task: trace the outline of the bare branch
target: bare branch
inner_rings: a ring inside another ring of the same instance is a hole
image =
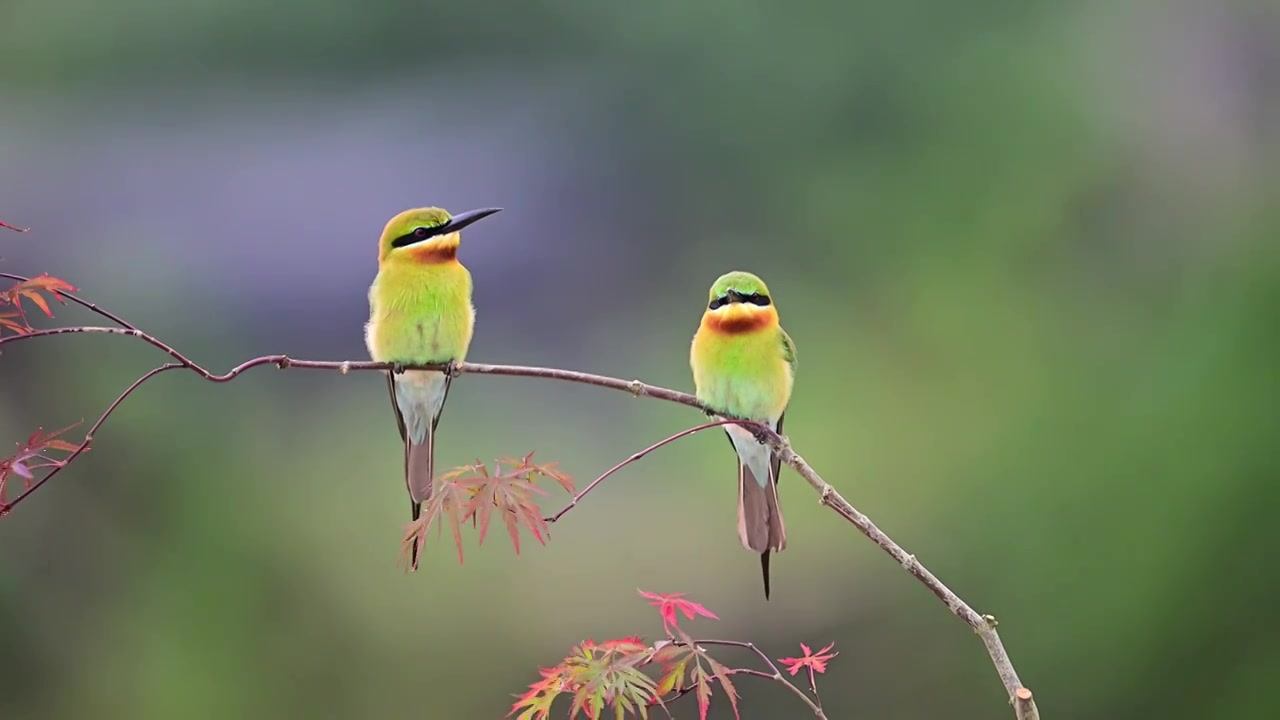
[[[771,672],[770,678],[779,682],[788,688],[797,696],[804,701],[817,718],[826,720],[826,716],[820,705],[810,698],[798,686],[786,679],[780,670],[771,658],[753,643],[729,640],[699,639],[694,642],[695,646],[703,645],[714,646],[736,647],[748,650],[757,655],[769,668]]]
[[[788,439],[757,423],[757,435],[818,493],[820,501],[858,529],[926,587],[956,616],[966,623],[981,639],[1020,718],[1039,718],[1030,690],[1024,688],[998,635],[994,616],[980,615],[834,489],[791,446]],[[125,398],[150,378],[168,370],[187,369],[214,383],[230,382],[246,370],[261,366],[336,371],[345,374],[351,371],[449,370],[446,364],[396,366],[379,362],[294,360],[285,355],[268,355],[250,359],[222,374],[210,372],[170,346],[119,317],[77,297],[62,292],[69,299],[121,326],[117,328],[81,326],[31,332],[0,338],[0,346],[28,339],[73,333],[104,333],[136,337],[164,352],[176,361],[156,368],[140,378],[115,400],[91,427],[80,447],[64,461],[7,505],[0,504],[0,513],[6,513],[86,449],[94,434]],[[685,405],[724,419],[687,430],[664,440],[628,458],[591,483],[566,506],[548,520],[553,521],[563,515],[603,479],[665,444],[707,428],[725,424],[752,424],[744,419],[724,416],[699,402],[693,395],[632,380],[554,368],[473,363],[458,363],[451,369],[458,374],[498,375],[551,379],[614,389],[639,397],[649,397]],[[28,278],[0,272],[0,277],[21,281]]]
[[[107,419],[123,402],[129,396],[143,384],[155,376],[168,371],[182,368],[184,366],[174,363],[170,363],[153,369],[142,376],[128,387],[113,401],[88,430],[82,442],[63,460],[42,477],[23,490],[12,502],[5,503],[0,497],[0,516],[7,515],[20,502],[69,465],[80,455],[89,449],[95,434]]]
[[[706,429],[719,426],[735,424],[755,426],[763,426],[759,423],[733,419],[727,419],[709,422],[690,428],[670,436],[630,456],[614,466],[598,477],[573,497],[571,501],[554,514],[543,519],[549,523],[554,523],[578,504],[579,501],[595,487],[606,479],[626,466],[641,459],[650,453],[668,444]]]
[[[3,228],[22,233],[28,232],[30,228],[22,228],[13,226],[6,223],[0,220],[0,228]]]

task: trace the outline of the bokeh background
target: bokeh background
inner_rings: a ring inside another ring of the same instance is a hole
[[[801,361],[786,429],[805,458],[979,611],[994,614],[1017,667],[1049,719],[1261,717],[1276,713],[1280,653],[1277,413],[1280,278],[1280,13],[1273,2],[687,2],[337,2],[8,0],[0,12],[0,219],[35,229],[0,235],[5,271],[54,274],[217,370],[266,352],[316,359],[359,359],[378,230],[395,211],[418,205],[507,209],[465,233],[461,256],[475,276],[478,329],[470,360],[567,366],[689,390],[688,347],[711,281],[730,268],[757,271],[770,284]],[[95,450],[0,523],[0,718],[493,718],[577,640],[661,631],[636,589],[689,593],[723,618],[692,626],[708,635],[755,640],[776,657],[834,640],[839,651],[822,695],[832,718],[1013,717],[980,643],[921,587],[787,473],[780,486],[791,544],[774,562],[775,598],[763,601],[757,562],[735,539],[733,460],[722,437],[703,433],[627,468],[517,559],[500,533],[458,562],[448,541],[432,539],[422,573],[405,576],[396,565],[405,512],[398,441],[381,377],[259,369],[224,387],[172,373],[143,388],[99,434]],[[439,440],[442,466],[533,450],[585,482],[626,455],[702,418],[689,409],[546,380],[465,377],[454,386]],[[72,337],[17,345],[0,356],[0,441],[97,415],[123,386],[164,358],[123,337]],[[804,717],[794,699],[773,686],[743,680],[744,719]],[[63,307],[58,323],[94,320]]]

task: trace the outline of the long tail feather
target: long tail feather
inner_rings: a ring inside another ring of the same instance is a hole
[[[770,553],[786,548],[786,533],[776,487],[781,461],[769,448],[758,443],[746,433],[729,433],[738,455],[738,529],[740,540],[745,548],[760,553],[762,574],[766,600],[770,595]]]
[[[445,375],[444,385],[439,395],[429,406],[420,408],[401,408],[394,376],[388,373],[390,393],[400,433],[405,449],[405,482],[411,501],[411,520],[416,522],[421,517],[422,505],[431,499],[434,477],[434,454],[435,434],[452,379],[450,375]],[[414,413],[429,413],[430,422],[422,422],[417,416],[406,426],[405,410]],[[411,546],[410,570],[418,569],[418,542]],[[409,426],[423,426],[419,431],[422,435],[421,442],[414,442]]]

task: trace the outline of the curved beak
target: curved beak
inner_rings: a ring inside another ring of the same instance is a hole
[[[503,208],[486,208],[468,211],[454,215],[451,218],[446,224],[437,228],[434,234],[441,235],[457,232],[475,222],[496,213],[501,211]]]

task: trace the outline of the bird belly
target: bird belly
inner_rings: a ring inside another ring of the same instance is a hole
[[[367,343],[371,356],[375,361],[414,364],[440,363],[465,360],[474,322],[474,310],[469,301],[460,300],[453,311],[429,313],[413,313],[394,308],[375,310],[367,328]]]
[[[455,264],[451,267],[422,266],[406,270],[397,268],[381,271],[371,291],[371,314],[366,329],[366,342],[371,356],[375,361],[408,364],[425,364],[464,360],[472,335],[474,323],[474,308],[471,302],[469,275],[461,265]]]
[[[406,432],[415,444],[421,444],[425,441],[427,430],[435,419],[444,403],[447,386],[447,378],[442,372],[408,370],[395,378],[396,402],[405,424]]]
[[[462,360],[466,353],[469,327],[465,322],[443,316],[414,316],[402,313],[389,312],[370,322],[369,341],[371,355],[376,361],[422,364]]]
[[[707,404],[713,408],[740,418],[764,421],[773,423],[781,413],[777,399],[778,389],[771,384],[731,377],[713,379],[706,391],[699,393],[699,397]]]
[[[781,342],[776,330],[737,334],[718,333],[703,326],[696,334],[691,352],[691,362],[698,399],[717,411],[746,419],[775,422],[781,415],[789,402],[793,380],[790,367],[783,356]]]

